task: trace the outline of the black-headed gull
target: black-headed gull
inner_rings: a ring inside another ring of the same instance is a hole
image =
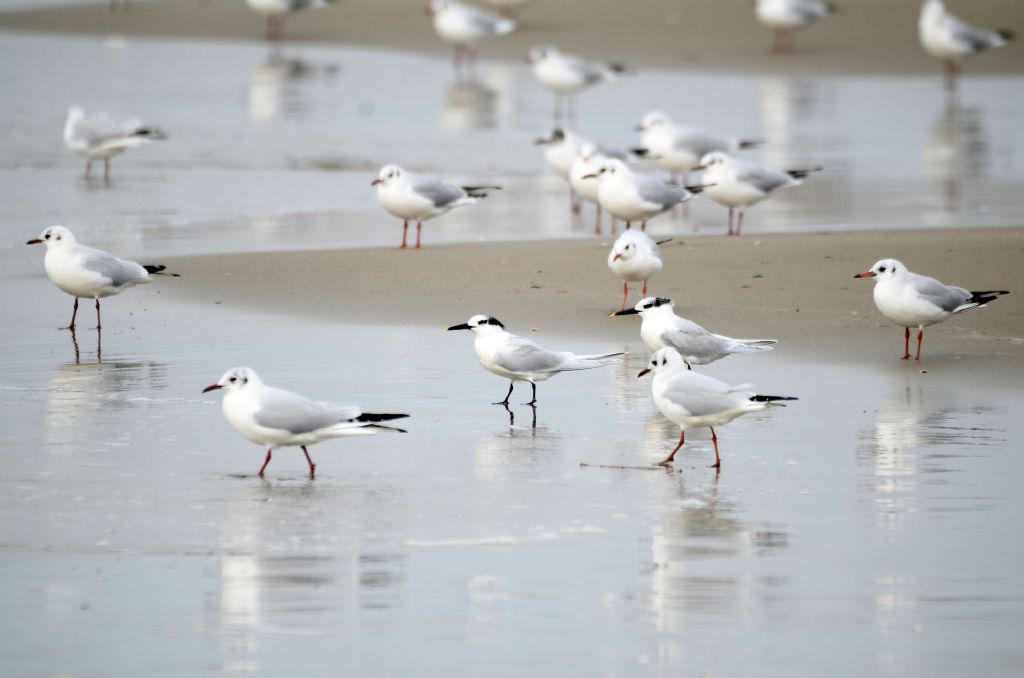
[[[652,393],[656,406],[663,415],[681,428],[679,443],[659,465],[667,465],[672,463],[676,454],[684,443],[686,429],[707,427],[711,430],[715,456],[714,468],[720,468],[721,464],[714,426],[725,424],[742,415],[760,411],[774,405],[781,406],[777,401],[797,399],[789,396],[758,395],[749,384],[732,386],[713,378],[690,370],[683,358],[674,348],[666,347],[656,351],[652,356],[648,367],[639,373],[640,378],[653,370]]]
[[[474,349],[479,363],[487,370],[501,377],[511,380],[509,390],[503,401],[494,404],[507,405],[516,381],[529,381],[532,387],[532,398],[528,405],[536,405],[536,382],[544,381],[561,372],[591,369],[611,364],[610,359],[624,354],[619,352],[579,356],[571,352],[547,350],[529,339],[508,333],[501,322],[493,317],[481,314],[473,316],[466,322],[448,327],[446,331],[471,330],[474,335]]]
[[[888,319],[905,328],[905,350],[902,359],[909,359],[910,327],[918,328],[916,360],[920,360],[924,327],[943,321],[957,313],[984,305],[1002,295],[1009,294],[1007,290],[989,291],[971,291],[942,283],[935,279],[910,272],[900,261],[893,259],[884,259],[877,262],[868,270],[855,274],[855,278],[874,278],[876,283],[873,293],[874,301],[879,311]]]
[[[648,279],[663,268],[663,263],[660,254],[660,245],[640,230],[626,230],[615,242],[608,256],[607,263],[610,270],[623,281],[623,296],[621,309],[625,309],[628,296],[628,283],[643,282],[642,296],[647,296]]]
[[[569,176],[569,183],[572,191],[580,198],[594,204],[596,209],[595,222],[595,234],[599,234],[601,230],[601,217],[602,211],[598,200],[599,184],[598,172],[609,159],[595,144],[588,142],[580,147],[579,154],[572,166]],[[612,233],[615,233],[615,220],[612,216]]]
[[[378,201],[385,210],[403,221],[403,234],[400,248],[407,248],[407,233],[410,220],[416,220],[416,249],[421,248],[421,232],[422,222],[443,214],[459,206],[474,204],[487,196],[489,190],[500,190],[500,186],[460,186],[429,176],[410,174],[397,165],[386,165],[380,171],[377,178],[370,183],[377,188]]]
[[[552,45],[540,45],[530,49],[527,56],[528,62],[532,64],[532,71],[535,78],[540,84],[555,94],[555,118],[559,117],[561,100],[565,98],[570,119],[574,118],[574,95],[584,89],[600,83],[614,79],[616,75],[625,71],[625,67],[621,64],[612,62],[605,63],[591,62],[574,55],[564,54]]]
[[[99,299],[118,294],[132,286],[152,282],[151,274],[176,275],[164,272],[166,267],[162,265],[143,265],[115,257],[107,252],[80,244],[70,230],[62,226],[53,226],[43,231],[39,238],[28,240],[27,245],[45,244],[47,249],[44,259],[44,265],[47,276],[55,286],[75,298],[72,318],[67,329],[74,331],[79,299],[94,299],[97,318],[97,330],[101,329]]]
[[[336,437],[376,434],[382,432],[406,432],[402,429],[386,426],[379,423],[410,416],[406,414],[383,414],[365,413],[356,406],[341,407],[313,401],[295,393],[265,385],[253,369],[245,367],[236,367],[226,372],[219,381],[203,389],[203,393],[223,389],[222,411],[229,424],[247,440],[267,448],[267,454],[258,474],[262,478],[275,448],[283,447],[301,447],[309,464],[310,478],[315,478],[315,466],[306,447]]]
[[[1014,38],[1013,32],[1005,30],[992,30],[975,27],[959,19],[948,12],[940,0],[926,0],[922,6],[919,22],[919,36],[921,44],[928,53],[944,60],[947,89],[954,89],[964,60],[968,57],[1004,45]]]
[[[780,190],[802,184],[802,179],[812,172],[821,170],[820,167],[779,171],[762,168],[748,163],[741,162],[721,152],[716,151],[703,157],[697,169],[703,170],[703,181],[706,186],[705,191],[710,198],[721,205],[728,207],[728,235],[739,235],[742,227],[744,215],[747,208],[769,197]],[[734,233],[733,226],[734,210],[738,210],[738,219]]]
[[[777,53],[791,53],[795,45],[797,31],[810,26],[822,19],[836,12],[836,8],[831,4],[814,0],[756,0],[755,12],[759,22],[775,30],[775,39],[773,50]]]
[[[570,183],[570,206],[572,214],[577,214],[581,211],[577,195],[571,185],[570,177],[572,169],[584,145],[594,143],[568,129],[556,127],[546,136],[537,138],[534,143],[543,147],[544,157],[547,164],[552,171],[563,179]]]
[[[731,153],[757,146],[761,142],[720,136],[696,128],[676,126],[666,113],[659,111],[648,112],[635,128],[641,135],[641,147],[633,150],[636,154],[649,159],[657,166],[669,172],[674,180],[676,174],[681,174],[684,184],[688,179],[687,175],[699,165],[702,158],[709,153],[716,151]]]
[[[665,347],[675,348],[687,363],[693,365],[705,365],[730,355],[741,353],[756,353],[772,350],[777,341],[773,339],[737,339],[712,333],[696,323],[678,316],[673,312],[674,302],[666,298],[648,297],[637,303],[633,308],[616,312],[615,316],[638,314],[643,318],[640,331],[642,341],[648,349],[653,352]]]
[[[283,33],[286,16],[304,9],[312,9],[325,7],[335,0],[246,0],[247,4],[253,11],[266,17],[267,24],[266,29],[266,40],[279,40],[283,39]]]
[[[454,45],[456,71],[460,68],[463,55],[466,55],[470,68],[475,64],[477,45],[481,40],[510,33],[516,29],[516,21],[452,0],[431,0],[428,12],[432,16],[435,30],[442,40]]]
[[[704,186],[682,186],[666,183],[659,179],[632,171],[622,160],[610,159],[595,176],[599,178],[598,200],[602,209],[619,219],[626,221],[626,227],[630,229],[632,221],[640,221],[644,230],[647,220],[670,210],[675,206],[692,198],[702,190],[706,190]]]
[[[104,161],[104,178],[109,180],[111,158],[125,151],[148,143],[153,140],[161,140],[167,138],[159,128],[144,126],[137,120],[117,120],[104,113],[97,112],[89,114],[80,106],[71,106],[66,119],[63,135],[65,145],[74,152],[86,158],[85,178],[89,179],[93,160],[100,160]]]

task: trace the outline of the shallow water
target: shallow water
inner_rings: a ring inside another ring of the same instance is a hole
[[[92,240],[115,240],[175,253],[393,244],[401,226],[379,209],[369,182],[388,161],[464,181],[497,181],[506,188],[474,208],[458,210],[425,226],[426,242],[586,236],[591,230],[590,208],[575,223],[569,218],[565,183],[548,173],[533,139],[551,127],[551,98],[533,82],[525,64],[482,63],[478,83],[457,83],[448,59],[342,48],[288,46],[275,54],[262,45],[4,34],[0,76],[7,85],[9,105],[0,110],[0,140],[6,151],[0,159],[0,230],[18,238],[58,222],[90,234]],[[939,78],[768,77],[643,70],[581,97],[578,129],[606,144],[625,148],[638,142],[631,128],[649,108],[668,110],[679,121],[766,142],[747,157],[773,167],[821,165],[827,168],[806,183],[750,210],[745,228],[749,233],[1015,224],[1023,204],[1016,188],[1024,177],[1024,141],[1018,123],[1024,79],[969,77],[957,104],[946,103]],[[137,116],[166,128],[171,139],[115,158],[112,183],[81,180],[83,163],[62,146],[60,134],[67,105],[79,103]],[[699,198],[687,216],[663,216],[650,224],[656,232],[721,233],[725,210]]]
[[[613,368],[563,375],[540,385],[535,427],[528,407],[496,408],[506,385],[475,364],[469,335],[426,328],[360,328],[256,315],[218,306],[168,301],[155,284],[107,302],[101,347],[85,311],[76,340],[53,328],[66,319],[68,299],[13,261],[4,274],[5,298],[34,298],[35,305],[5,303],[0,408],[4,472],[0,482],[0,598],[6,610],[0,641],[11,674],[112,675],[250,673],[405,675],[425,667],[455,675],[545,675],[572,666],[579,675],[626,675],[650,671],[690,675],[1016,675],[1021,664],[1024,590],[1018,522],[1024,512],[1021,393],[972,385],[955,362],[925,374],[903,363],[853,368],[808,363],[785,351],[735,358],[705,370],[735,384],[755,373],[761,389],[800,396],[790,407],[743,418],[719,429],[724,469],[716,477],[707,433],[691,433],[675,473],[650,467],[673,447],[678,431],[654,413],[640,353]],[[255,476],[263,452],[231,432],[220,413],[218,396],[199,391],[237,363],[257,367],[267,381],[323,399],[410,414],[408,433],[329,442],[312,448],[319,476],[311,482],[298,450],[279,450],[262,481]],[[586,351],[618,348],[541,334],[542,343]],[[525,401],[529,389],[519,386],[512,401]],[[638,468],[581,467],[581,463]]]

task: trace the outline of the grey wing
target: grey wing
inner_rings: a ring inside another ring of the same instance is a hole
[[[313,401],[292,392],[268,388],[261,399],[260,406],[254,417],[257,424],[264,427],[287,431],[293,434],[307,433],[334,425],[338,423],[354,419],[362,413],[358,407],[337,407]]]
[[[715,379],[694,372],[690,372],[668,386],[665,392],[665,397],[688,412],[692,416],[701,416],[733,409],[743,400],[748,398],[755,393],[734,388]]]
[[[661,338],[664,343],[677,349],[684,357],[691,356],[697,358],[713,358],[726,350],[723,343],[719,338],[694,323],[687,322],[662,333]]]
[[[496,356],[502,368],[515,373],[533,373],[554,371],[568,359],[569,353],[550,351],[523,337],[517,337],[508,343]]]
[[[417,193],[430,200],[435,207],[440,208],[445,207],[467,196],[466,192],[459,187],[433,178],[425,178],[416,180],[412,184],[412,189]]]
[[[85,268],[101,275],[110,280],[113,286],[118,287],[146,278],[148,274],[144,268],[137,263],[120,259],[104,251],[83,247],[83,252],[79,260],[80,264]]]
[[[666,209],[682,201],[686,196],[686,191],[681,187],[671,185],[650,177],[637,176],[637,189],[640,196],[644,201],[660,205]]]
[[[693,152],[698,157],[702,157],[706,154],[714,151],[731,152],[731,144],[725,139],[697,131],[691,130],[684,132],[677,137],[675,147]]]
[[[915,292],[924,299],[945,311],[951,313],[957,308],[971,298],[971,293],[961,288],[944,284],[932,278],[915,274],[911,281],[912,286]]]
[[[464,8],[474,10],[468,14],[468,18],[471,24],[482,33],[488,35],[497,35],[500,18],[489,13],[473,9],[469,7]]]
[[[138,120],[118,121],[105,114],[95,114],[83,118],[74,126],[73,137],[92,147],[101,145],[108,141],[130,135],[141,125]]]
[[[592,63],[577,57],[563,56],[563,57],[571,68],[579,72],[583,77],[585,82],[590,83],[598,82],[605,79],[608,74],[606,70]]]
[[[742,182],[746,182],[752,184],[765,193],[770,193],[783,187],[791,184],[795,181],[791,176],[783,172],[754,167],[742,168],[737,173],[737,179]]]
[[[997,34],[990,30],[978,28],[976,27],[951,17],[952,21],[952,35],[956,41],[968,46],[972,52],[979,52],[991,47],[997,43]]]

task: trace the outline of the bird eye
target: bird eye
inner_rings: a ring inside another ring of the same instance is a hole
[[[879,270],[880,272],[884,272],[886,271],[886,267],[885,266],[881,266]]]
[[[229,382],[233,383],[237,381],[237,378],[235,377],[231,377],[229,380]]]
[[[46,239],[50,239],[51,235],[48,233],[43,237]]]
[[[662,359],[661,364],[663,367],[666,363],[666,360],[664,359]]]
[[[61,240],[61,236],[57,235],[55,239],[57,240]]]

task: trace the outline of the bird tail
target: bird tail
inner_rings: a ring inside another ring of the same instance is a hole
[[[1016,39],[1016,35],[1013,31],[1005,29],[997,29],[996,33],[1002,40],[1007,42],[1012,41]]]
[[[618,62],[610,62],[605,65],[612,73],[619,74],[623,74],[628,72],[628,68],[624,63]]]
[[[642,147],[637,147],[633,148],[629,148],[629,152],[634,155],[641,158],[648,157],[650,156],[650,150],[646,148]]]
[[[137,129],[131,133],[131,136],[149,140],[163,140],[167,139],[167,135],[163,131],[158,128],[149,128],[146,127]]]
[[[361,427],[367,429],[373,429],[377,431],[406,433],[406,430],[398,427],[382,425],[378,422],[395,420],[408,417],[408,414],[400,413],[363,413],[355,420],[359,422],[369,422],[367,426]]]
[[[769,339],[733,339],[729,338],[729,351],[732,353],[751,353],[769,351],[773,350],[773,345],[778,341]]]
[[[619,351],[621,352],[613,352],[601,354],[596,354],[580,356],[576,356],[579,360],[590,361],[597,361],[625,355],[625,352]]]
[[[738,148],[741,150],[748,150],[759,146],[765,142],[763,140],[755,139],[744,139],[738,141]]]
[[[751,347],[768,348],[770,351],[770,346],[778,343],[778,341],[774,339],[733,339],[738,343]]]
[[[144,265],[143,267],[147,272],[149,274],[154,275],[158,274],[170,276],[175,277],[179,277],[179,274],[167,272],[165,272],[166,266],[162,265]]]
[[[824,168],[820,166],[810,168],[798,169],[785,170],[785,172],[795,179],[803,179],[811,173],[813,172],[822,171]]]
[[[776,401],[787,401],[798,400],[798,398],[785,396],[763,395],[755,395],[750,397],[750,401],[760,403],[765,403],[777,406],[785,406]]]
[[[953,313],[958,313],[972,308],[984,306],[990,302],[1005,294],[1009,294],[1009,291],[1001,290],[999,291],[971,291],[971,298],[963,304],[953,310]]]
[[[695,195],[701,193],[706,189],[714,186],[717,184],[702,184],[704,185],[684,186],[685,190]]]
[[[502,190],[502,187],[498,186],[463,186],[462,188],[470,197],[477,198],[485,198],[489,195],[486,191],[495,190]]]

